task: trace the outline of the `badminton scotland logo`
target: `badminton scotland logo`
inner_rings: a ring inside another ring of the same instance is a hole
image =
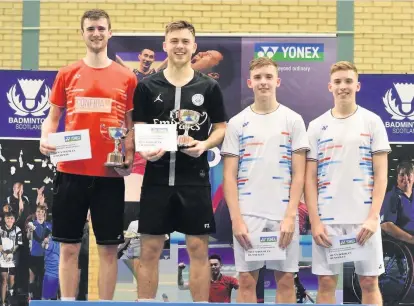
[[[50,89],[46,84],[44,90],[44,94],[40,96],[39,102],[36,98],[45,80],[19,79],[18,80],[23,96],[21,101],[20,94],[17,93],[17,84],[13,85],[7,93],[7,97],[9,102],[9,106],[15,111],[15,115],[22,116],[26,116],[30,114],[36,117],[43,116],[45,115],[45,111],[49,109],[48,101],[50,93]]]
[[[22,79],[24,78],[16,80],[18,81],[10,88],[6,94],[9,106],[14,112],[14,116],[8,118],[8,124],[15,124],[15,128],[21,130],[39,130],[46,114],[46,111],[50,108],[50,104],[48,102],[51,91],[50,87],[46,85],[44,79]]]
[[[412,103],[414,96],[414,84],[408,83],[394,83],[395,89],[401,101],[400,107],[397,106],[396,99],[393,99],[392,88],[388,90],[385,94],[383,98],[383,102],[385,106],[386,111],[392,116],[391,119],[400,120],[407,118],[414,121],[414,106],[413,108]]]
[[[324,61],[324,44],[293,43],[259,43],[255,45],[255,58],[266,57],[278,62],[287,62],[320,61]]]

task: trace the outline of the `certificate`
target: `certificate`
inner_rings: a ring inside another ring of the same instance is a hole
[[[154,151],[160,149],[167,151],[177,151],[177,124],[134,124],[135,138],[135,148],[136,152],[143,151]]]
[[[286,260],[286,250],[281,249],[279,246],[280,232],[262,232],[258,233],[254,233],[248,234],[253,248],[245,251],[245,261],[255,261],[278,260]]]
[[[362,247],[358,242],[356,238],[357,234],[349,234],[351,235],[331,236],[332,246],[326,249],[326,253],[328,264],[334,264],[348,262],[369,260],[373,256],[375,255],[375,250],[373,249],[373,245],[369,239]]]
[[[88,159],[92,158],[89,130],[81,130],[53,133],[49,134],[48,139],[48,143],[56,147],[56,152],[50,154],[50,159],[53,164],[64,161],[70,161]]]

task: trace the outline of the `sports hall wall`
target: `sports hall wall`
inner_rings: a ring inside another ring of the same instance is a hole
[[[150,33],[161,32],[166,22],[181,18],[188,20],[194,24],[198,33],[250,33],[259,35],[260,33],[315,34],[337,34],[337,59],[353,60],[362,74],[397,74],[412,73],[414,69],[414,60],[411,55],[414,50],[414,21],[414,1],[347,1],[321,0],[317,1],[297,0],[278,1],[242,0],[116,0],[98,1],[0,1],[0,64],[3,69],[14,69],[55,70],[84,56],[85,49],[79,33],[79,19],[84,10],[97,7],[107,10],[110,15],[114,32],[146,32]],[[92,231],[91,230],[89,254],[89,273],[88,300],[97,300],[97,268],[99,264]]]

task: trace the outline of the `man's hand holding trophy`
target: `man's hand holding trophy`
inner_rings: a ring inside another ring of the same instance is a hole
[[[204,123],[207,118],[207,115],[203,121],[204,122],[199,123],[200,119],[202,116],[199,112],[192,110],[183,109],[177,111],[177,117],[180,123],[179,124],[183,126],[184,130],[184,134],[178,136],[177,141],[178,145],[178,149],[189,156],[197,158],[207,150],[206,142],[196,140],[189,136],[189,132],[191,127]]]

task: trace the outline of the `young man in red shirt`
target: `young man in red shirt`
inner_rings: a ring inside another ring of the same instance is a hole
[[[87,211],[90,209],[93,228],[98,246],[100,265],[98,285],[100,300],[112,300],[117,276],[117,246],[124,241],[123,232],[124,197],[125,189],[123,175],[126,169],[104,167],[108,154],[114,150],[114,142],[105,137],[105,126],[132,128],[131,112],[133,108],[133,95],[137,80],[132,72],[109,59],[107,55],[107,44],[112,34],[110,18],[105,11],[96,9],[85,12],[81,20],[81,33],[87,48],[86,57],[60,70],[55,80],[50,99],[50,111],[42,126],[42,133],[40,143],[40,151],[47,156],[56,149],[48,143],[48,135],[57,131],[59,121],[66,108],[65,131],[88,129],[90,138],[92,158],[83,160],[59,162],[53,188],[53,240],[61,243],[59,272],[62,300],[74,300],[78,281],[78,258]],[[124,166],[129,170],[134,156],[134,146],[131,136],[125,142],[126,157]]]

